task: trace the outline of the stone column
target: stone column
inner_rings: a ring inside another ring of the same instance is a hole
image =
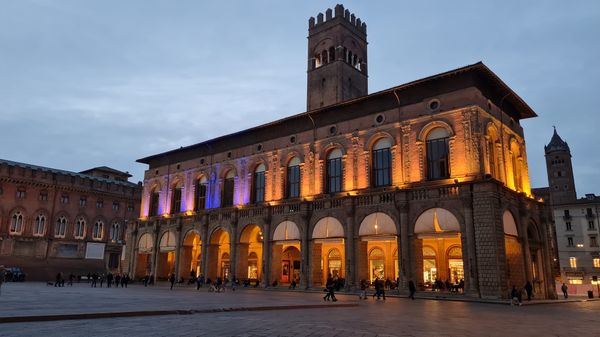
[[[406,291],[408,288],[408,281],[416,282],[416,280],[409,275],[409,271],[407,267],[413,264],[410,262],[412,255],[409,251],[409,234],[408,203],[402,201],[397,207],[399,215],[399,229],[400,237],[397,241],[398,249],[399,271],[400,284],[398,285],[399,289]]]
[[[237,276],[237,263],[238,259],[237,258],[238,244],[237,223],[231,226],[232,230],[231,229],[230,240],[230,273],[229,280],[232,281],[235,276],[236,274]]]
[[[241,281],[248,278],[248,259],[249,243],[238,243],[237,256],[237,262],[235,278]]]
[[[355,289],[358,281],[356,278],[356,270],[354,263],[356,260],[354,245],[355,219],[354,199],[350,197],[344,200],[345,207],[346,223],[345,229],[346,233],[344,242],[345,248],[345,269],[346,289]]]
[[[209,244],[208,231],[208,224],[204,223],[201,228],[200,230],[201,236],[201,262],[200,260],[201,268],[200,273],[205,276],[205,278],[209,275],[207,274],[208,248]]]
[[[154,228],[154,243],[151,258],[151,265],[152,267],[151,274],[153,277],[153,282],[156,282],[157,272],[158,255],[160,247],[159,248],[160,240],[159,236],[160,234],[160,226],[157,221],[156,223],[155,221]]]
[[[518,232],[519,236],[519,239],[522,243],[523,249],[523,254],[525,274],[526,281],[533,281],[532,268],[531,253],[529,243],[529,239],[527,233],[527,229],[529,221],[529,213],[525,210],[521,209],[519,214],[520,220],[520,227]]]
[[[261,271],[261,287],[267,287],[272,283],[271,278],[271,266],[272,262],[271,257],[272,256],[271,251],[271,239],[270,241],[271,233],[271,223],[266,221],[263,233],[263,237],[262,262],[263,260]]]
[[[465,293],[471,296],[479,297],[477,278],[476,250],[475,241],[473,217],[473,211],[471,199],[472,196],[470,194],[463,199],[464,220],[465,218],[464,228],[464,232],[461,236],[461,242],[463,249],[463,258],[465,278]]]
[[[306,289],[310,288],[309,287],[308,276],[311,265],[309,258],[309,244],[308,235],[308,220],[303,225],[301,233],[301,249],[300,253],[301,259],[301,269],[300,282],[300,286]]]
[[[505,292],[506,284],[506,261],[504,245],[504,238],[502,220],[501,207],[497,190],[497,185],[491,182],[473,184],[473,215],[474,221],[477,225],[474,228],[479,291],[481,298],[486,298],[499,299],[509,295]]]
[[[178,223],[178,224],[176,228],[176,242],[174,266],[174,272],[176,276],[176,280],[178,281],[179,280],[181,276],[180,271],[181,249],[182,233],[181,223]]]
[[[324,286],[323,281],[323,274],[324,272],[321,267],[322,251],[322,243],[318,243],[314,240],[310,240],[309,245],[310,252],[311,266],[309,274],[309,286],[315,288]]]

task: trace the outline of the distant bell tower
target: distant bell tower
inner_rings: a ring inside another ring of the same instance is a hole
[[[335,14],[330,8],[324,13],[318,13],[316,21],[313,16],[309,20],[308,53],[307,92],[307,111],[362,96],[368,95],[367,44],[366,24],[345,9],[343,5],[339,4],[335,7]]]
[[[550,191],[551,203],[554,205],[569,203],[577,200],[573,170],[570,149],[567,143],[557,134],[555,129],[549,144],[544,147],[547,169],[548,179]]]

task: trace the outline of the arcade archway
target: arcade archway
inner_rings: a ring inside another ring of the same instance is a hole
[[[238,255],[236,273],[236,278],[239,280],[248,280],[251,282],[259,282],[262,278],[262,265],[263,243],[263,233],[260,227],[255,224],[250,224],[244,228],[240,236],[240,241],[238,247]]]
[[[194,278],[198,276],[203,272],[201,269],[201,248],[202,244],[200,234],[194,230],[190,230],[186,235],[183,242],[180,258],[180,272],[181,276],[186,277]]]
[[[416,271],[420,282],[425,288],[429,288],[433,287],[436,281],[440,281],[445,284],[450,283],[456,289],[459,284],[464,284],[464,266],[462,254],[462,248],[460,226],[456,217],[448,210],[441,208],[433,208],[425,211],[418,218],[415,224],[414,234],[416,234],[415,249],[420,250],[414,254],[422,257],[422,263],[417,265],[423,268]]]
[[[394,257],[394,252],[397,251],[397,228],[393,219],[388,215],[382,212],[375,212],[365,217],[361,223],[359,230],[360,241],[358,245],[359,251],[359,276],[361,280],[366,280],[373,283],[376,279],[395,281],[398,268],[397,263],[397,257]]]
[[[312,286],[322,286],[326,284],[326,280],[330,276],[334,278],[341,279],[345,278],[344,268],[345,264],[344,259],[345,255],[344,244],[344,230],[342,225],[336,218],[330,217],[324,217],[316,223],[311,236],[312,244],[311,252],[312,264]]]
[[[231,269],[230,262],[230,236],[228,232],[221,228],[217,228],[212,234],[210,238],[210,243],[208,249],[207,276],[214,282],[218,276],[224,281],[229,279],[231,275],[230,274]]]
[[[161,237],[159,245],[158,257],[157,266],[156,278],[160,280],[164,280],[168,279],[169,275],[175,273],[175,260],[176,242],[176,238],[175,234],[171,231],[166,231]]]
[[[298,285],[300,280],[301,264],[301,259],[300,232],[297,225],[291,221],[284,221],[277,226],[273,235],[272,256],[272,275],[271,279],[279,284],[288,284],[295,280]]]
[[[152,271],[152,257],[153,244],[152,235],[148,233],[143,233],[140,237],[138,241],[138,249],[136,258],[135,271],[134,278],[139,279],[150,275]]]

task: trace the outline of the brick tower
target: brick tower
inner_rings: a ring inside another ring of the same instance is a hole
[[[367,50],[367,43],[366,24],[345,9],[343,5],[339,4],[335,6],[335,14],[330,8],[324,13],[318,13],[316,21],[313,16],[309,20],[308,53],[307,92],[307,111],[347,100],[367,95],[368,91]]]
[[[550,191],[551,203],[554,205],[569,203],[577,200],[570,149],[567,143],[557,134],[555,128],[553,135],[549,144],[544,147],[547,167],[548,180]]]

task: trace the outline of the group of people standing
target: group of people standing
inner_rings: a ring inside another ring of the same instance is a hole
[[[517,289],[515,285],[512,287],[510,296],[511,298],[511,305],[521,305],[522,303],[522,296],[523,290],[526,292],[528,301],[532,301],[531,300],[533,296],[533,286],[530,281],[527,281],[525,285],[521,291],[521,289]]]
[[[99,282],[100,288],[102,288],[105,281],[106,281],[106,287],[109,288],[114,285],[115,288],[121,287],[122,288],[126,288],[131,280],[130,276],[126,273],[122,274],[113,274],[109,272],[109,273],[105,275],[102,273],[88,273],[87,277],[88,283],[90,283],[92,287],[96,288]]]

